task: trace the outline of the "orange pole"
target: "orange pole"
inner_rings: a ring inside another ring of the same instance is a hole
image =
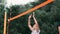
[[[31,12],[33,12],[33,11],[38,9],[54,1],[55,0],[48,0],[38,5],[33,8],[22,13],[12,18],[11,18],[7,20],[11,21],[18,18]]]
[[[6,24],[7,26],[7,20],[6,22],[7,18],[7,12],[5,12],[4,21],[4,33],[2,34],[7,34],[6,30],[7,28]]]

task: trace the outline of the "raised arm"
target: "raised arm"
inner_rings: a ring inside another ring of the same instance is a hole
[[[60,34],[60,26],[58,26],[58,28],[59,34]]]
[[[35,12],[33,12],[33,17],[35,24],[39,24],[38,23],[35,17],[34,18]]]
[[[30,23],[30,20],[32,15],[31,14],[28,18],[28,26],[32,32],[33,28]]]

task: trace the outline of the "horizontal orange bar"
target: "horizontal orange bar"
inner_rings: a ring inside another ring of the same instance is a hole
[[[54,1],[55,0],[48,0],[38,5],[33,8],[26,11],[12,18],[11,18],[7,20],[11,21],[18,18],[27,14],[34,11],[35,10],[36,10],[50,3]]]

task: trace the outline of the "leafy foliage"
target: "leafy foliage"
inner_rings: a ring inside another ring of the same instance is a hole
[[[59,0],[55,0],[54,2],[43,7],[37,10],[35,10],[35,16],[39,24],[41,31],[41,33],[39,34],[58,34],[58,32],[57,28],[60,22],[60,3],[59,5],[60,1]],[[14,20],[9,23],[9,28],[8,26],[9,30],[8,29],[9,33],[10,34],[30,34],[31,32],[29,28],[28,27],[28,23],[27,25],[28,20],[28,16],[33,13],[30,13],[26,15]],[[23,5],[17,6],[18,5],[13,6],[9,9],[10,8],[7,8],[8,12],[8,19],[11,17],[13,17],[25,11],[30,9],[35,6],[45,1],[46,0],[39,0],[39,2],[27,4],[28,5],[22,6]],[[0,34],[4,33],[3,32],[3,18],[4,14],[3,7],[1,7],[0,12],[0,19],[1,17],[0,22]],[[33,21],[32,24],[34,24]],[[11,16],[10,14],[11,12]]]

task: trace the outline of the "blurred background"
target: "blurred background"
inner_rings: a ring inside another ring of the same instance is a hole
[[[58,26],[60,22],[60,0],[55,0],[55,1],[43,7],[38,9],[39,10],[35,10],[35,16],[39,24],[41,31],[41,33],[39,34],[58,34]],[[29,28],[28,27],[28,16],[33,13],[30,13],[26,15],[12,21],[7,23],[7,28],[8,34],[30,34],[31,32]],[[19,14],[32,8],[44,2],[45,1],[47,0],[38,0],[38,2],[32,2],[25,5],[14,5],[9,8],[8,7],[6,8],[8,13],[8,15],[7,19],[11,18]],[[6,0],[0,0],[0,34],[3,34],[3,29],[4,27],[3,28],[4,24],[4,5],[5,7],[4,1]],[[32,19],[31,23],[33,26],[34,23],[32,18],[31,21]]]

